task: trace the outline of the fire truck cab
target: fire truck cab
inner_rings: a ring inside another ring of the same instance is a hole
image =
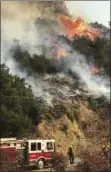
[[[55,153],[55,140],[46,140],[36,139],[34,140],[26,140],[25,142],[24,157],[24,164],[30,166],[34,166],[38,169],[43,169],[48,162],[50,162],[51,158],[51,155],[54,151]]]

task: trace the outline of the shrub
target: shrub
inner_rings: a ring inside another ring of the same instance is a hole
[[[91,152],[91,150],[87,151],[83,151],[81,154],[81,157],[84,161],[82,165],[81,166],[81,170],[84,172],[93,172],[97,171],[108,172],[110,171],[109,166],[109,157],[107,158],[105,157],[103,152],[101,148],[99,147],[95,149],[94,148]]]
[[[63,154],[59,153],[54,153],[53,155],[52,153],[52,158],[51,162],[52,166],[50,172],[52,171],[52,169],[56,172],[66,172],[67,160],[67,159]]]
[[[67,115],[71,122],[73,122],[75,118],[75,111],[72,109],[70,109],[68,114]]]
[[[17,156],[16,152],[14,152],[15,156],[14,155],[15,159],[11,160],[12,159],[10,154],[10,150],[9,152],[3,152],[1,149],[0,151],[0,171],[3,172],[27,172],[28,170],[24,168],[23,167],[23,163],[21,159],[17,158]]]
[[[63,124],[60,129],[62,131],[63,131],[65,134],[68,128],[68,125],[67,124]]]

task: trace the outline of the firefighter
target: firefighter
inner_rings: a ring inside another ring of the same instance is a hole
[[[103,152],[105,157],[108,158],[108,153],[110,148],[109,144],[104,144],[103,147]]]
[[[74,164],[74,154],[72,146],[70,146],[68,152],[68,153],[70,164]]]

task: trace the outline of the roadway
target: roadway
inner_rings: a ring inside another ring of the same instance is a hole
[[[66,171],[69,172],[80,172],[80,170],[77,170],[77,165],[81,163],[81,160],[77,158],[75,158],[75,163],[71,165],[69,164]],[[27,172],[54,172],[53,168],[51,171],[51,168],[46,168],[41,170],[36,170],[32,169],[34,170],[30,170]]]
[[[69,165],[69,166],[66,171],[67,172],[80,172],[80,170],[77,170],[77,166],[76,168],[77,164],[73,164],[75,165]],[[31,170],[27,172],[54,172],[53,168],[51,171],[51,168],[44,168],[46,169],[38,170]]]

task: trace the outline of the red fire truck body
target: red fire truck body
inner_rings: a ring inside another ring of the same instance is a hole
[[[25,144],[24,155],[25,164],[29,166],[35,166],[39,169],[45,168],[44,167],[47,163],[48,162],[51,160],[51,153],[54,152],[55,152],[55,140],[27,140]]]
[[[16,150],[15,143],[16,139],[14,138],[9,138],[11,139],[7,138],[2,138],[4,139],[0,139],[0,151],[2,160],[5,158],[3,157],[8,157],[6,158],[10,161],[15,161],[16,157]]]
[[[7,153],[8,157],[9,157],[10,161],[15,161],[16,159],[16,153],[18,150],[22,150],[23,152],[22,158],[24,163],[24,165],[29,166],[35,166],[39,169],[43,169],[47,163],[51,160],[51,155],[54,151],[55,153],[55,140],[46,139],[42,139],[24,140],[16,140],[15,138],[11,139],[12,138],[7,138],[5,139],[1,139],[1,144],[0,148],[1,152]]]
[[[24,140],[18,140],[15,138],[1,138],[0,141],[0,148],[5,148],[3,147],[12,148],[12,147],[15,148],[16,150],[19,149],[24,149]]]
[[[9,161],[11,161],[15,162],[16,158],[16,151],[15,147],[9,147],[11,148],[7,147],[3,147],[2,149],[1,147],[1,152],[0,152],[2,157],[3,153],[2,155],[3,152],[5,157],[6,156],[7,157]]]

